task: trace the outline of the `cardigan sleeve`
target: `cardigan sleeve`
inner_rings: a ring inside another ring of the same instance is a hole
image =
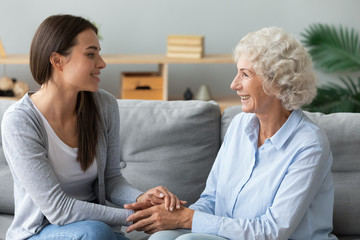
[[[99,143],[99,148],[98,152],[102,154],[100,154],[105,167],[104,172],[106,200],[121,207],[125,204],[135,202],[137,198],[142,192],[132,187],[125,178],[121,175],[120,160],[120,120],[118,104],[116,99],[110,94],[102,90],[99,92],[98,105],[101,106],[102,128],[103,134],[100,134],[106,138]]]
[[[132,212],[128,210],[108,207],[75,199],[68,196],[63,192],[47,158],[47,142],[46,133],[41,124],[39,119],[33,111],[28,107],[21,106],[17,105],[10,108],[4,115],[1,127],[4,153],[12,173],[14,179],[16,208],[17,215],[32,219],[39,211],[53,224],[62,225],[76,221],[87,220],[98,220],[113,226],[126,225],[126,219]]]

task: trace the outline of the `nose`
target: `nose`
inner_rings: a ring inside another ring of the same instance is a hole
[[[101,56],[99,56],[99,59],[97,64],[98,68],[103,69],[106,67],[106,63],[105,62]]]
[[[232,90],[236,90],[240,88],[241,88],[241,80],[239,76],[239,74],[237,74],[233,80],[230,86],[230,87]]]

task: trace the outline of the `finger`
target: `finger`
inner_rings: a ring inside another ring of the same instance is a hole
[[[143,229],[150,224],[152,224],[153,220],[152,222],[151,218],[147,218],[143,219],[129,226],[126,231],[127,231],[127,233],[134,231],[134,230]]]
[[[145,210],[140,210],[130,215],[127,219],[128,222],[132,221],[135,222],[145,218],[149,218],[147,217],[151,216],[151,211],[148,210],[150,209],[143,209]]]
[[[176,206],[176,204],[178,200],[176,196],[177,195],[175,195],[171,193],[170,196],[169,210],[172,211],[173,211]]]
[[[163,199],[166,195],[168,195],[169,192],[168,189],[162,186],[159,186],[155,188],[154,191],[154,195],[159,198]]]
[[[164,202],[163,198],[159,198],[153,194],[149,193],[149,198],[151,202],[152,205],[159,205],[163,203],[164,203]]]
[[[148,229],[144,229],[143,231],[148,234],[152,234],[156,232],[161,231],[155,227],[152,226],[154,225],[148,225],[150,226],[146,228]]]
[[[129,204],[125,204],[124,207],[125,209],[136,210],[142,209],[146,208],[150,206],[149,202],[136,202]]]
[[[165,209],[167,210],[169,209],[170,199],[170,194],[169,190],[165,187],[161,186],[157,186],[155,190],[156,190],[155,192],[156,196],[162,196],[161,199],[163,199],[163,200],[165,204]]]
[[[180,209],[181,205],[180,201],[177,197],[176,199],[176,209]]]
[[[164,229],[155,228],[151,228],[148,230],[143,231],[148,234],[153,234],[159,231],[163,230]]]
[[[159,187],[162,191],[164,195],[163,201],[164,199],[164,205],[166,210],[169,210],[169,208],[171,204],[171,192],[168,192],[170,191],[166,188],[162,186],[159,186]]]

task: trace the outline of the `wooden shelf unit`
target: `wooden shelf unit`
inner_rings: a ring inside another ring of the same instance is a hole
[[[171,64],[234,64],[233,58],[231,54],[210,54],[206,55],[202,58],[197,59],[195,58],[170,58],[163,54],[103,54],[102,57],[106,64],[157,64],[159,72],[163,78],[163,100],[168,100],[168,65]],[[7,54],[6,58],[0,58],[0,64],[29,64],[29,54]]]

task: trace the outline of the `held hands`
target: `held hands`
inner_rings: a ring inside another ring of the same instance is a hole
[[[143,210],[139,210],[134,213],[128,217],[127,221],[133,221],[134,223],[126,229],[128,233],[134,230],[140,231],[144,231],[149,234],[151,234],[161,230],[170,229],[182,228],[187,229],[191,229],[194,210],[181,206],[180,208],[173,211],[169,211],[166,209],[164,204],[160,205],[157,205]]]
[[[166,188],[162,186],[157,186],[159,187],[152,188],[147,191],[139,196],[136,201],[135,203],[127,204],[123,205],[127,209],[133,210],[135,211],[145,209],[150,207],[156,205],[164,204],[165,209],[171,211],[173,211],[175,207],[176,209],[180,209],[181,205],[187,204],[186,203],[186,201],[180,201],[177,197],[177,196],[172,193]]]
[[[135,203],[127,204],[124,205],[125,209],[133,210],[136,212],[128,217],[127,221],[132,221],[135,223],[129,227],[126,232],[130,232],[134,230],[140,231],[144,231],[147,233],[153,233],[160,230],[167,229],[174,229],[180,227],[185,228],[185,226],[191,227],[193,210],[182,207],[186,202],[178,199],[177,196],[172,193],[166,188],[162,186],[158,186],[147,191],[138,197]],[[190,216],[185,216],[183,220],[179,221],[179,214],[186,212]],[[179,225],[180,222],[182,223],[186,222],[187,225]],[[190,225],[187,221],[191,220]]]

